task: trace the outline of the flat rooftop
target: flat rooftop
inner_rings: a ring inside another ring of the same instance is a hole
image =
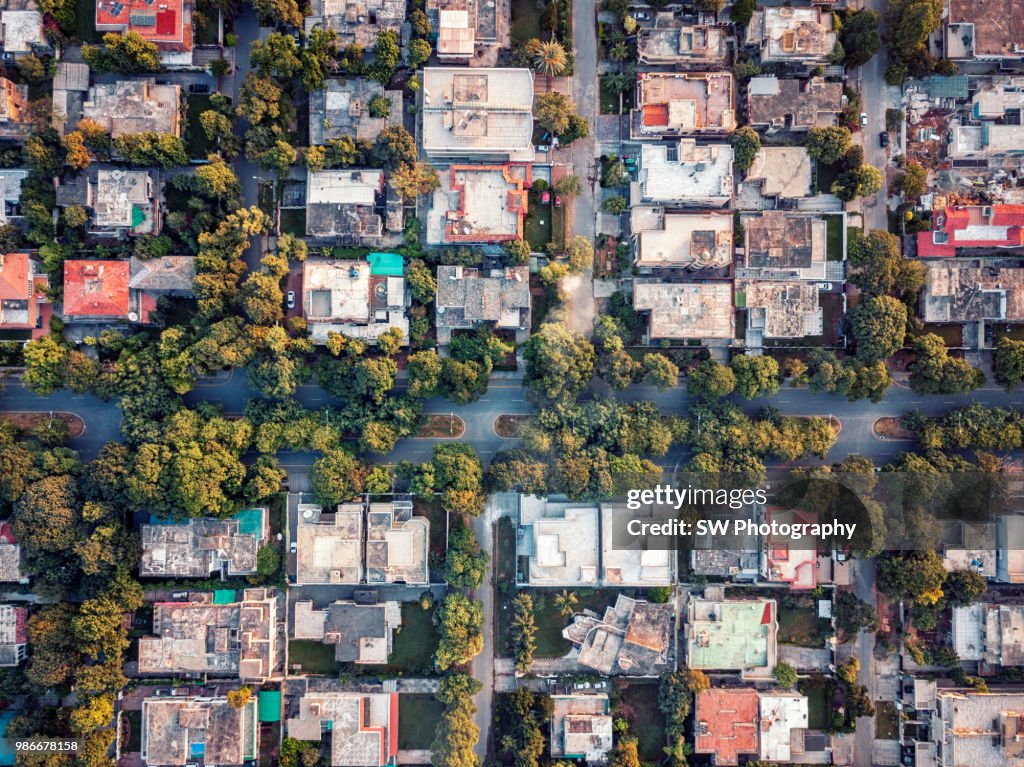
[[[183,577],[208,578],[211,573],[224,571],[229,577],[255,574],[258,548],[264,537],[265,521],[260,526],[260,531],[241,531],[239,519],[194,518],[183,524],[141,525],[142,556],[140,563],[140,576],[168,578]],[[252,510],[266,517],[266,509]]]
[[[550,505],[540,498],[520,495],[520,523],[517,555],[527,558],[527,578],[530,586],[598,585],[600,571],[600,538],[599,508],[595,506],[574,506]]]
[[[638,601],[620,594],[614,605],[607,608],[602,617],[590,611],[574,615],[572,623],[563,630],[563,636],[579,648],[579,664],[604,674],[625,674],[631,676],[656,676],[668,669],[671,646],[670,633],[672,610],[670,605]]]
[[[578,694],[574,695],[551,695],[553,711],[551,724],[550,755],[554,758],[569,758],[586,759],[588,763],[605,763],[612,748],[613,724],[607,694]]]
[[[42,14],[37,10],[5,10],[0,13],[0,34],[2,34],[2,49],[8,53],[31,53],[35,46],[49,47],[44,31]]]
[[[363,560],[362,537],[363,511],[362,503],[341,504],[334,512],[322,513],[319,506],[299,504],[297,521],[296,583],[300,585],[311,584],[359,584],[363,576]]]
[[[142,724],[141,755],[144,763],[153,767],[182,767],[201,758],[207,763],[232,767],[239,766],[258,757],[258,725],[256,719],[257,702],[255,696],[246,705],[239,709],[229,704],[226,698],[148,698],[142,701]]]
[[[381,84],[367,78],[356,77],[326,79],[323,90],[312,91],[309,95],[310,120],[309,124],[311,145],[322,145],[346,135],[362,141],[374,141],[384,128],[401,125],[403,110],[401,91],[385,90]],[[387,100],[390,108],[387,117],[375,117],[370,114],[370,101],[382,97]]]
[[[501,164],[497,165],[452,165],[447,171],[440,174],[441,184],[433,193],[427,224],[427,244],[496,243],[522,238],[524,222],[528,207],[528,193],[531,171],[528,165]]]
[[[306,190],[307,216],[306,235],[320,237],[337,237],[347,235],[363,237],[379,237],[383,230],[383,222],[377,207],[378,199],[384,192],[384,172],[380,170],[347,170],[308,172]]]
[[[651,72],[638,74],[637,83],[637,105],[633,117],[633,135],[648,137],[699,132],[716,132],[727,133],[736,127],[733,75],[727,72],[703,73],[671,73]]]
[[[96,84],[90,87],[82,109],[82,117],[99,123],[114,137],[143,132],[169,133],[181,137],[181,87],[177,85],[158,85],[153,78],[136,80],[122,80],[112,83]]]
[[[286,719],[287,736],[299,740],[320,742],[325,736],[330,738],[330,767],[377,767],[391,763],[398,753],[398,693],[380,693],[309,691],[299,699],[297,716]]]
[[[495,328],[515,330],[529,328],[531,303],[528,266],[519,266],[485,272],[475,268],[442,265],[437,267],[436,323],[439,328],[473,328],[485,323],[492,323]]]
[[[758,184],[763,196],[790,199],[809,197],[811,193],[814,170],[814,164],[804,147],[792,147],[770,146],[761,148],[746,174],[743,184]]]
[[[297,601],[294,606],[293,637],[321,642],[334,648],[335,660],[342,663],[369,664],[381,665],[386,664],[391,653],[394,630],[402,625],[401,604],[393,601],[370,605],[364,605],[346,601],[337,601],[330,604],[324,609],[314,609],[311,601]]]
[[[924,322],[971,322],[983,320],[1024,321],[1024,268],[980,261],[958,262],[945,260],[938,262],[928,262],[925,287],[922,296]]]
[[[795,281],[784,282],[752,280],[736,280],[736,307],[746,307],[748,312],[748,326],[762,330],[764,338],[787,338],[792,339],[823,335],[823,311],[819,304],[818,289],[814,283]]]
[[[951,25],[969,25],[971,34],[968,58],[1019,58],[1024,52],[1024,6],[1017,0],[949,0],[946,24]]]
[[[678,144],[646,144],[641,147],[639,181],[633,204],[641,202],[717,207],[726,206],[733,198],[733,151],[730,145],[697,145],[694,139],[681,139]]]
[[[655,13],[655,25],[651,27],[644,26],[637,30],[638,59],[642,62],[654,64],[686,62],[699,63],[725,63],[729,50],[728,42],[730,35],[727,27],[698,24],[683,23],[670,12]]]
[[[353,44],[358,45],[366,51],[371,51],[375,48],[379,30],[390,30],[399,33],[406,16],[406,0],[313,0],[311,7],[312,14],[305,17],[306,34],[308,37],[314,27],[320,27],[334,31],[342,48]]]
[[[371,503],[368,510],[366,525],[367,534],[366,549],[366,579],[368,583],[404,583],[408,585],[428,585],[429,520],[425,517],[414,516],[411,501],[390,503]]]
[[[681,268],[690,270],[715,269],[727,268],[733,261],[733,217],[726,213],[667,213],[660,209],[660,227],[639,231],[636,264],[639,268]]]
[[[687,661],[689,667],[709,671],[740,671],[745,678],[769,678],[776,663],[777,620],[775,600],[764,599],[744,600],[713,600],[694,598],[689,601],[686,631]]]
[[[942,690],[937,695],[940,725],[932,726],[932,739],[941,743],[944,762],[959,765],[983,765],[987,767],[1016,767],[1024,757],[1024,727],[1021,722],[1024,709],[1024,693],[964,693]]]
[[[651,339],[667,338],[672,339],[696,338],[717,339],[732,339],[735,335],[735,324],[733,307],[732,286],[724,282],[689,283],[642,282],[634,281],[633,306],[635,310],[650,312],[648,333]]]
[[[712,754],[716,765],[737,765],[739,754],[756,754],[758,750],[758,692],[751,688],[735,689],[713,688],[699,692],[695,698],[695,733],[694,752],[700,754]]]
[[[748,276],[757,276],[767,279],[824,279],[826,263],[827,225],[824,219],[811,215],[770,209],[757,215],[745,216],[743,220],[745,235],[745,268],[743,273]]]
[[[825,62],[837,43],[837,34],[833,31],[831,10],[814,7],[764,7],[755,11],[747,29],[747,43],[760,46],[762,61],[782,61]]]
[[[806,130],[812,127],[828,127],[838,125],[839,116],[843,109],[843,92],[842,83],[827,81],[823,78],[813,78],[809,80],[789,79],[779,79],[772,74],[752,78],[748,86],[748,113],[751,124],[775,129]]]

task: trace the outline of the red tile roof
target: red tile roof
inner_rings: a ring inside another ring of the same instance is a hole
[[[644,126],[667,126],[669,117],[669,106],[666,104],[644,104],[642,113]]]
[[[191,51],[193,47],[193,33],[191,21],[191,3],[186,0],[154,0],[150,2],[143,0],[100,0],[96,3],[95,22],[99,31],[115,30],[120,31],[130,30],[138,33],[145,39],[156,44],[162,49],[178,51]]]
[[[990,206],[947,207],[940,211],[933,211],[933,230],[917,233],[917,257],[951,257],[956,255],[958,248],[989,247],[1024,247],[1024,205],[1009,205],[998,204]],[[970,239],[956,236],[956,232],[964,231],[968,226],[1005,228],[1005,236],[996,236],[999,232],[991,232],[993,237],[982,239]],[[944,233],[946,242],[936,242],[936,233]],[[985,213],[985,207],[992,209],[990,216]]]
[[[28,329],[35,328],[37,321],[39,296],[36,290],[36,282],[39,278],[34,276],[28,253],[12,253],[0,255],[0,302],[4,302],[0,309],[0,327],[8,329]],[[12,315],[24,315],[25,321],[21,322],[11,319]]]
[[[735,689],[713,688],[697,694],[695,712],[696,730],[695,749],[697,753],[714,754],[716,765],[737,765],[739,754],[754,754],[758,752],[758,695],[755,689]]]
[[[129,281],[129,262],[113,260],[70,260],[64,262],[64,290],[63,313],[68,318],[127,318],[130,310]]]

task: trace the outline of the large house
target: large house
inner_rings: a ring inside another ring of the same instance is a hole
[[[48,284],[47,276],[38,271],[38,265],[30,257],[28,253],[18,252],[7,254],[0,254],[0,330],[9,331],[13,330],[26,331],[27,336],[34,337],[48,329],[43,327],[44,309],[50,310],[44,291]]]
[[[226,697],[151,697],[142,701],[141,759],[149,767],[185,767],[200,760],[207,765],[222,767],[242,767],[255,761],[259,755],[259,725],[257,719],[257,700],[255,696],[239,708],[231,704]]]
[[[649,143],[641,146],[638,181],[631,184],[631,205],[661,205],[667,208],[695,208],[708,209],[725,208],[732,202],[734,190],[733,173],[733,148],[727,144],[697,144],[695,139],[680,139],[678,143]]]
[[[833,28],[831,10],[817,6],[806,7],[778,6],[761,8],[755,11],[746,29],[746,43],[759,49],[761,62],[802,64],[810,67],[827,64],[838,40],[837,32]]]
[[[152,0],[98,0],[95,4],[95,26],[98,33],[116,32],[120,33],[133,32],[139,34],[145,40],[156,45],[160,52],[161,62],[166,66],[191,66],[193,46],[192,0],[161,0],[159,4],[154,4]],[[209,23],[216,23],[211,19]]]
[[[531,307],[528,266],[520,266],[484,272],[476,268],[442,265],[437,270],[436,323],[439,343],[444,345],[449,342],[453,330],[478,328],[488,326],[498,330],[507,330],[515,332],[519,341],[524,339],[531,326]]]
[[[452,165],[440,175],[441,185],[434,191],[427,219],[427,243],[433,245],[453,245],[473,243],[499,243],[522,238],[528,205],[528,195],[532,176],[530,164],[503,164],[497,165]]]
[[[121,80],[111,83],[98,83],[90,87],[82,109],[82,118],[96,122],[114,137],[146,132],[165,133],[182,137],[182,86],[169,84],[157,84],[155,77],[135,80]]]
[[[679,73],[650,72],[638,74],[636,86],[636,105],[631,117],[631,132],[634,139],[656,139],[699,134],[726,135],[736,127],[733,75],[728,72],[698,73]]]
[[[320,742],[326,738],[330,739],[328,764],[332,767],[381,767],[395,763],[398,752],[398,738],[399,716],[398,693],[321,690],[314,684],[302,694],[295,705],[288,708],[291,713],[286,722],[286,737],[304,741]]]
[[[995,204],[991,205],[947,206],[933,210],[931,230],[916,233],[917,256],[923,258],[948,257],[960,255],[969,255],[982,249],[1005,251],[1015,253],[1024,253],[1024,205]]]
[[[708,587],[703,598],[691,598],[688,602],[684,633],[688,667],[704,671],[737,672],[747,681],[761,681],[770,680],[777,661],[777,602],[773,599],[725,600],[723,589]]]

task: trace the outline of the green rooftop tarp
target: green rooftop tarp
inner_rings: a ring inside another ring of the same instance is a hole
[[[235,602],[235,591],[229,589],[227,590],[215,590],[214,593],[213,604],[223,605],[224,604],[231,604]]]
[[[393,253],[374,252],[367,255],[367,260],[371,266],[371,274],[385,276],[402,276],[404,272],[404,260],[401,255]]]
[[[131,218],[132,222],[132,228],[138,227],[141,224],[147,219],[147,213],[138,205],[132,205],[132,214]]]
[[[258,718],[260,722],[268,722],[272,723],[279,722],[281,718],[281,692],[276,690],[270,691],[260,691],[258,695]]]

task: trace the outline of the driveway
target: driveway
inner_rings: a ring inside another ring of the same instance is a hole
[[[779,661],[788,663],[800,672],[824,672],[832,662],[832,653],[830,649],[824,648],[811,648],[779,643],[778,648]]]

